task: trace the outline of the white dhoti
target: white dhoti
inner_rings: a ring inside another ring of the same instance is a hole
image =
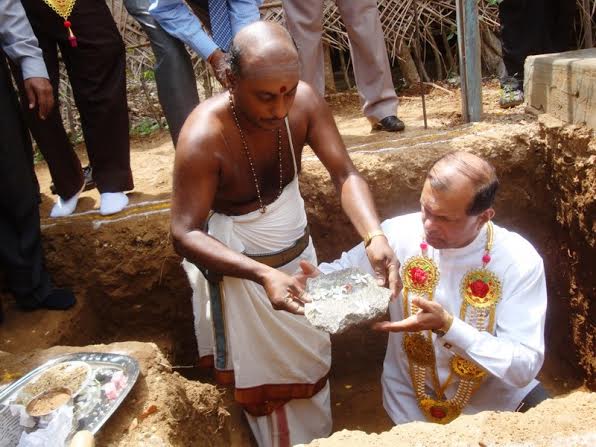
[[[221,382],[231,382],[232,377],[235,384],[235,398],[243,406],[254,434],[260,446],[283,446],[309,442],[313,439],[328,436],[331,428],[328,376],[331,360],[329,335],[313,328],[304,317],[274,310],[262,286],[249,280],[225,277],[216,285],[208,282],[195,266],[185,261],[185,267],[193,288],[193,307],[195,314],[195,325],[200,358],[214,354],[216,377]],[[304,236],[308,224],[296,177],[284,189],[279,198],[268,206],[265,214],[257,210],[241,216],[230,216],[214,213],[209,221],[208,233],[233,250],[250,256],[283,252]],[[299,261],[304,259],[316,265],[316,254],[309,236],[308,244],[302,253],[278,269],[291,275],[299,270]]]

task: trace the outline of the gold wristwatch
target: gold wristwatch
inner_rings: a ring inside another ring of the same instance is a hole
[[[454,318],[451,314],[448,314],[447,321],[444,326],[438,329],[433,329],[432,332],[436,334],[439,337],[443,337],[449,330],[452,325]]]
[[[386,237],[386,236],[382,229],[378,229],[368,233],[364,236],[364,246],[367,247],[369,246],[373,238],[378,236],[382,236]]]

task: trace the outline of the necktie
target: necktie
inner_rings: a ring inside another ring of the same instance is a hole
[[[214,41],[223,51],[227,51],[231,43],[232,39],[231,23],[227,4],[227,0],[209,0],[208,5],[211,27],[212,36]]]

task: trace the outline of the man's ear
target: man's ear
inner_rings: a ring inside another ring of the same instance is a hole
[[[478,228],[480,228],[486,223],[494,217],[495,213],[494,209],[492,208],[488,208],[488,209],[481,213],[478,217]]]

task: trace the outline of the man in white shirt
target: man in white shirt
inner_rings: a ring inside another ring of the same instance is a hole
[[[374,324],[374,329],[390,333],[382,377],[384,407],[395,424],[417,421],[449,422],[461,414],[471,414],[486,410],[514,411],[531,390],[534,396],[541,388],[535,378],[542,366],[544,354],[544,326],[547,296],[542,259],[528,241],[517,234],[491,223],[495,213],[492,207],[498,183],[494,168],[484,160],[467,152],[454,152],[446,155],[436,162],[427,176],[420,199],[421,211],[387,220],[381,226],[401,265],[401,274],[404,287],[398,298],[389,304],[391,321]],[[332,263],[318,266],[323,273],[350,267],[358,267],[365,271],[372,271],[361,243]],[[302,264],[304,271],[313,275],[313,267]]]

